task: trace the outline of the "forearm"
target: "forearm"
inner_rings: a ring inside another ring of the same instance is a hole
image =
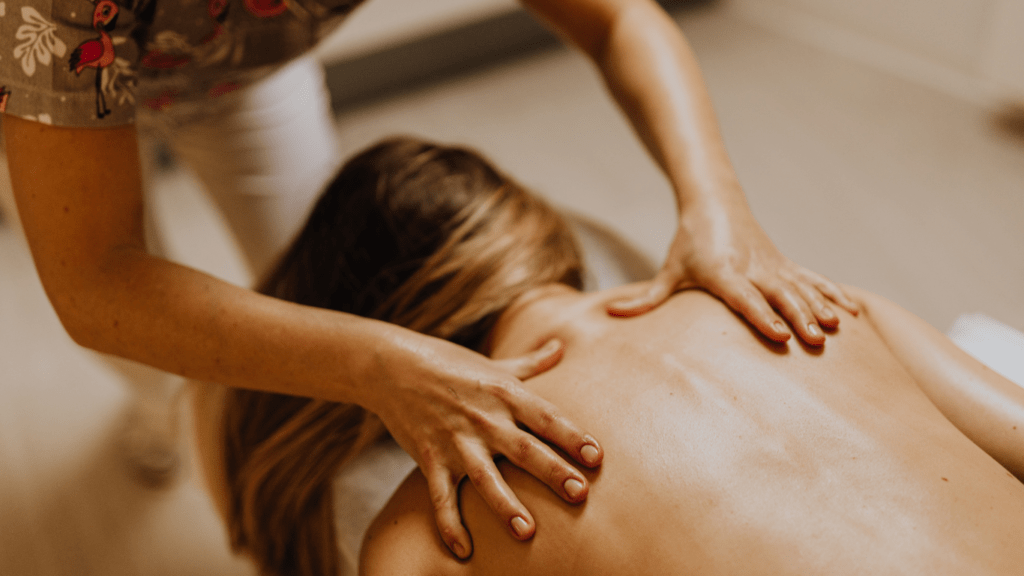
[[[386,345],[401,346],[400,328],[350,315],[288,303],[236,287],[199,272],[147,255],[141,251],[128,249],[110,257],[98,271],[44,280],[55,306],[67,330],[77,342],[92,349],[136,360],[183,376],[229,385],[366,405],[372,402],[358,375],[368,373]]]
[[[681,211],[698,205],[746,209],[745,201],[721,137],[716,116],[697,61],[677,26],[661,8],[649,1],[631,2],[618,12],[609,29],[606,42],[592,55],[610,91],[630,120],[641,139],[672,184]]]
[[[383,348],[394,352],[404,341],[398,328],[344,314],[308,308],[269,298],[146,254],[142,237],[143,207],[136,135],[131,127],[92,130],[56,128],[16,118],[5,118],[5,131],[14,193],[28,242],[44,289],[70,336],[84,346],[136,360],[185,376],[231,385],[365,404],[371,391],[360,385],[369,364]]]

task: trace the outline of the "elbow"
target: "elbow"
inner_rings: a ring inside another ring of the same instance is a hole
[[[44,290],[57,317],[68,336],[78,345],[100,352],[108,352],[109,337],[105,337],[102,327],[106,324],[100,311],[110,307],[102,305],[102,299],[99,295],[103,290],[84,288],[66,278],[51,278],[41,275]],[[116,328],[119,323],[114,319],[111,324]]]
[[[47,291],[52,306],[60,323],[69,337],[77,344],[83,347],[102,352],[102,346],[96,335],[95,322],[86,315],[80,307],[78,300],[75,296],[64,294],[54,295]]]
[[[64,265],[65,260],[72,261],[72,257],[37,261],[37,268],[42,285],[53,309],[67,334],[76,344],[99,352],[117,354],[125,341],[125,335],[121,333],[128,325],[129,310],[133,295],[138,292],[136,280],[132,280],[139,274],[134,260],[122,251],[103,259],[76,258],[77,265]]]

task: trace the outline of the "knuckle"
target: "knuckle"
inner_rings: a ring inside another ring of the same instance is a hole
[[[697,282],[712,289],[726,293],[740,294],[745,293],[745,288],[750,288],[749,282],[745,282],[743,277],[735,273],[731,268],[719,265],[710,269],[705,270],[704,273],[694,275]]]
[[[780,306],[787,309],[789,315],[802,314],[806,307],[805,303],[803,299],[796,290],[790,287],[785,287],[780,294]]]
[[[759,290],[749,283],[748,283],[736,292],[742,299],[756,302],[760,300],[765,292],[771,292],[773,287],[769,286],[763,291]]]
[[[478,407],[472,406],[467,406],[464,411],[464,416],[475,428],[488,429],[491,424],[488,412]]]
[[[467,475],[471,483],[476,486],[479,486],[485,482],[490,476],[486,467],[482,465],[477,465],[475,466],[471,466],[467,471]]]
[[[783,280],[787,282],[795,282],[801,279],[802,276],[801,271],[790,266],[780,266],[777,270],[777,275]]]
[[[496,417],[485,410],[481,409],[473,409],[467,413],[467,418],[472,427],[477,439],[484,442],[492,442],[494,438],[500,435],[502,428],[502,423],[496,419]]]
[[[823,295],[827,297],[834,297],[842,293],[834,285],[830,285],[826,283],[816,284],[815,287],[818,292]]]
[[[423,442],[417,446],[423,465],[428,468],[436,466],[440,460],[438,451],[436,447],[429,443]]]
[[[750,300],[755,300],[766,297],[772,297],[778,294],[780,283],[775,280],[758,280],[746,281],[737,286],[737,293]]]
[[[800,267],[798,271],[798,274],[801,279],[806,282],[814,285],[831,284],[831,280],[827,277],[823,275],[808,269]]]
[[[548,477],[553,484],[561,484],[562,479],[565,478],[573,477],[573,475],[560,461],[554,460],[549,463],[548,468]]]
[[[518,401],[520,389],[516,383],[505,380],[495,384],[494,391],[495,396],[505,404],[512,404]]]
[[[441,534],[443,541],[448,542],[452,542],[458,539],[458,533],[456,529],[449,525],[438,526]]]
[[[510,456],[517,462],[525,462],[532,453],[534,448],[533,445],[533,440],[527,436],[520,436],[514,440],[511,448],[511,452]]]
[[[499,378],[481,379],[478,382],[478,387],[504,403],[509,403],[514,398],[516,386],[510,380]]]
[[[803,303],[812,309],[819,309],[824,305],[823,299],[817,291],[804,289],[800,289],[798,295]]]
[[[558,420],[558,416],[551,409],[541,409],[537,416],[538,425],[543,430],[547,430],[554,426]]]
[[[775,290],[783,296],[783,297],[793,301],[801,300],[798,288],[793,283],[782,281],[776,283],[776,287]]]
[[[430,495],[431,502],[435,510],[440,512],[450,510],[452,503],[452,492],[449,490],[445,490],[441,491],[432,491]]]

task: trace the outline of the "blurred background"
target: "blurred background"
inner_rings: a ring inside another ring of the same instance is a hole
[[[721,0],[666,3],[696,51],[715,103],[729,151],[757,218],[786,255],[811,269],[882,294],[946,331],[959,314],[981,312],[1024,331],[1024,57],[1024,4],[1018,0]],[[318,49],[327,69],[345,155],[398,132],[473,146],[552,201],[608,225],[660,264],[675,226],[671,190],[605,92],[599,78],[582,55],[565,48],[508,0],[371,0]],[[134,483],[119,457],[114,438],[126,394],[114,375],[64,334],[39,285],[11,206],[5,165],[0,164],[0,198],[5,199],[0,227],[0,575],[252,575],[248,563],[230,557],[223,531],[189,461],[174,485],[157,491]],[[250,281],[217,215],[189,175],[171,164],[157,179],[156,213],[173,257],[241,285]],[[187,433],[181,447],[189,454]]]

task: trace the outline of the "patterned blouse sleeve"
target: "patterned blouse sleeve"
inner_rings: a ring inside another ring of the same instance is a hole
[[[74,127],[95,127],[124,125],[134,122],[138,54],[135,5],[129,0],[0,0],[0,112],[54,125]]]

